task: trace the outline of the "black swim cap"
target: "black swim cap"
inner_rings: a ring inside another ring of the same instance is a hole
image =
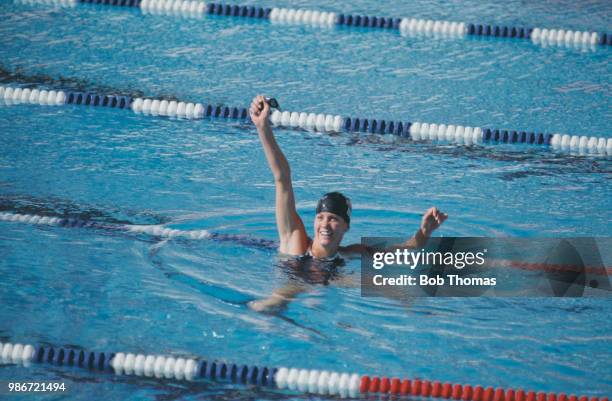
[[[331,192],[324,195],[318,202],[316,209],[316,214],[323,212],[329,212],[337,215],[343,218],[348,225],[350,225],[350,218],[352,207],[350,199],[346,197],[342,194],[338,192]]]

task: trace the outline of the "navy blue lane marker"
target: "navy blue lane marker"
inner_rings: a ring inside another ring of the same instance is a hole
[[[196,373],[196,375],[194,376],[201,378],[206,378],[207,362],[206,360],[199,360],[197,364]]]
[[[216,370],[215,375],[218,380],[224,380],[226,379],[227,371],[227,365],[224,363],[218,363],[217,366]]]
[[[210,379],[214,379],[216,376],[216,367],[217,363],[214,361],[207,364],[205,372],[204,377],[205,378]]]
[[[243,365],[239,368],[237,376],[237,382],[239,383],[246,384],[249,370],[249,368],[247,365]]]
[[[530,38],[531,33],[533,30],[533,28],[516,27],[511,27],[505,26],[473,24],[467,24],[467,35],[476,36],[489,36],[500,37],[523,38]]]
[[[225,4],[215,3],[207,3],[207,7],[206,12],[212,15],[219,15],[239,17],[245,17],[252,18],[265,19],[269,18],[271,8],[256,7],[250,6],[245,6]]]
[[[347,26],[364,27],[388,29],[398,29],[402,18],[367,16],[344,14],[339,13],[336,17],[336,25],[341,26]]]
[[[141,0],[77,0],[81,3],[90,4],[96,4],[113,6],[134,7],[140,7]]]
[[[356,117],[352,118],[350,117],[346,117],[342,126],[346,132],[364,132],[382,134],[391,134],[406,137],[410,137],[410,133],[409,131],[411,124],[410,122],[399,122],[371,119],[360,119]]]
[[[248,367],[247,378],[247,383],[252,384],[257,384],[256,382],[258,370],[258,367],[254,366],[250,366]]]
[[[43,363],[57,365],[75,366],[92,370],[104,372],[112,372],[113,369],[110,363],[115,354],[102,352],[91,352],[69,348],[46,346],[39,345],[35,350],[33,361],[39,363]]]
[[[522,131],[513,131],[485,128],[483,131],[483,135],[482,139],[484,143],[490,141],[506,143],[522,143],[542,145],[550,145],[553,135],[551,134],[538,133]]]
[[[602,32],[599,34],[600,38],[600,42],[599,40],[600,45],[605,45],[612,46],[612,33],[608,33]]]
[[[203,104],[204,112],[203,116],[206,117],[222,118],[231,119],[240,119],[245,120],[248,116],[248,112],[246,108],[242,108],[226,106],[221,106],[219,105],[215,106],[211,104]]]
[[[125,108],[129,108],[132,102],[132,98],[130,96],[112,95],[103,95],[91,92],[85,92],[65,91],[66,97],[65,104],[86,105],[93,106],[98,106],[123,109]]]
[[[219,381],[224,380],[236,383],[272,387],[276,385],[274,377],[279,369],[272,367],[241,365],[232,364],[216,361],[208,362],[202,359],[196,359],[196,370],[194,378],[200,378]],[[116,353],[78,350],[77,349],[39,345],[35,347],[33,361],[37,363],[77,367],[90,370],[110,373],[114,372],[111,362]]]
[[[258,372],[256,377],[255,384],[262,386],[266,385],[267,381],[267,377],[268,371],[267,367],[258,367]]]

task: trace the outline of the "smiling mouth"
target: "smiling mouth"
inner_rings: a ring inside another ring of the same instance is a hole
[[[332,232],[328,230],[320,230],[319,233],[320,236],[326,238],[331,238],[332,236]]]

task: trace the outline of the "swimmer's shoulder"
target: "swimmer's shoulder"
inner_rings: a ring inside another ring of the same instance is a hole
[[[358,243],[339,247],[339,253],[344,256],[351,257],[358,257],[365,253],[369,253],[373,252],[373,249],[365,245]]]

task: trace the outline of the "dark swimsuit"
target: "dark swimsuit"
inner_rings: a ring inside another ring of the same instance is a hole
[[[330,281],[340,276],[340,272],[338,268],[346,263],[339,253],[327,258],[317,258],[313,256],[309,248],[304,254],[287,260],[286,265],[291,268],[291,273],[305,282],[309,284],[328,285]]]

